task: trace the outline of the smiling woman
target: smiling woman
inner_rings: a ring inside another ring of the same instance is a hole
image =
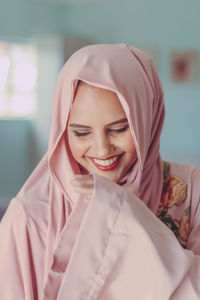
[[[80,83],[78,86],[70,114],[68,124],[68,138],[70,149],[74,158],[87,173],[94,174],[99,174],[115,182],[119,183],[121,179],[125,176],[132,167],[137,157],[136,150],[133,139],[125,112],[116,94],[111,91],[86,84]]]
[[[0,250],[0,299],[13,300],[19,299],[36,300],[60,300],[64,299],[77,300],[131,300],[135,299],[176,300],[200,300],[200,184],[200,170],[194,166],[162,161],[159,150],[161,134],[165,112],[162,87],[154,66],[148,55],[136,48],[125,44],[113,45],[89,45],[72,55],[59,74],[56,84],[53,105],[53,115],[48,152],[10,205],[1,223],[0,232],[1,245]]]

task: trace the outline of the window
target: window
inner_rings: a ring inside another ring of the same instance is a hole
[[[37,80],[38,73],[37,54],[37,50],[35,46],[27,44],[15,44],[3,42],[0,42],[0,118],[9,118],[24,117],[30,118],[35,114],[37,106],[36,104]]]

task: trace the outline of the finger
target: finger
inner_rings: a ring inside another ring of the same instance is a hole
[[[87,180],[94,180],[93,175],[89,174],[88,175],[76,174],[74,180],[84,181]]]
[[[90,196],[92,195],[93,189],[91,188],[75,187],[74,186],[74,191],[80,194],[82,194]]]
[[[72,179],[71,183],[73,186],[77,186],[78,188],[78,186],[83,187],[94,187],[94,182],[90,180],[86,181],[81,181],[75,180],[73,181]]]
[[[94,185],[94,180],[92,175],[80,175],[82,176],[78,176],[74,179],[71,179],[71,184],[75,186],[91,187],[95,186]]]

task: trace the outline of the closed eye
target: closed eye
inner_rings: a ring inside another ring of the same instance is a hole
[[[121,128],[113,129],[111,127],[108,131],[110,132],[119,133],[125,132],[129,127],[129,125],[126,126]]]
[[[129,125],[124,126],[126,127],[118,128],[111,128],[107,129],[107,132],[110,133],[122,133],[126,131],[129,127]],[[91,134],[91,131],[83,131],[73,130],[73,134],[74,132],[75,136],[80,137],[87,136]]]
[[[74,130],[73,131],[76,137],[77,135],[79,137],[88,135],[92,132],[88,131],[82,131],[84,132]]]

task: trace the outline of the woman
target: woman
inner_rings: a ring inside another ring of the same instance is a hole
[[[200,172],[196,167],[162,162],[159,152],[160,136],[164,119],[164,105],[161,85],[151,60],[146,54],[135,48],[124,44],[118,45],[96,45],[85,47],[74,54],[65,65],[58,78],[55,89],[52,125],[48,152],[23,187],[15,199],[13,199],[1,224],[1,247],[0,252],[1,266],[0,277],[1,283],[0,298],[9,300],[14,299],[68,299],[72,300],[87,299],[119,300],[146,299],[150,300],[185,299],[200,299],[200,240],[199,236],[200,222]]]

